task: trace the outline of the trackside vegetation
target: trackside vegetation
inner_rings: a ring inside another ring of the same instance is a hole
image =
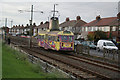
[[[12,49],[7,45],[3,44],[2,47],[2,78],[40,78],[44,79],[49,78],[65,78],[65,76],[60,74],[57,72],[48,73],[44,72],[40,66],[35,64],[30,63],[27,59],[25,55],[20,55],[20,52],[16,51],[13,49]]]

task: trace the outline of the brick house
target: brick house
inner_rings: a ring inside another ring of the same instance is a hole
[[[77,39],[77,38],[81,33],[81,25],[82,27],[85,23],[86,25],[86,22],[80,19],[82,18],[79,16],[78,17],[77,15],[76,20],[69,20],[69,18],[66,18],[66,21],[62,23],[59,25],[59,29],[65,31],[65,30],[70,31],[72,31],[75,35],[75,39]]]
[[[106,32],[108,38],[110,38],[110,37],[116,40],[117,37],[119,36],[118,33],[120,29],[118,25],[118,17],[113,17],[101,18],[100,15],[96,17],[96,20],[94,20],[82,26],[82,32],[81,36],[85,39],[87,39],[87,35],[94,32],[95,31],[99,30],[102,31]]]
[[[43,25],[43,22],[39,23],[41,24],[33,28],[35,29],[32,31],[34,31],[33,35],[36,36],[40,31],[44,31],[49,29],[49,22],[47,20]]]

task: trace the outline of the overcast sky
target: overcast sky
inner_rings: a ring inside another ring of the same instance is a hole
[[[87,22],[89,22],[95,19],[96,16],[99,15],[103,18],[108,17],[116,17],[116,16],[118,12],[118,0],[114,0],[114,2],[111,0],[105,2],[102,0],[100,0],[104,2],[98,2],[94,0],[91,1],[93,2],[74,2],[70,1],[62,2],[51,2],[46,2],[46,0],[43,2],[31,1],[33,2],[25,1],[27,2],[22,1],[22,0],[18,2],[17,0],[13,0],[10,2],[6,0],[4,0],[4,3],[3,0],[0,4],[1,8],[0,6],[0,27],[5,25],[5,18],[8,18],[8,22],[7,24],[10,28],[11,26],[11,22],[9,21],[13,20],[13,25],[24,25],[29,24],[30,16],[30,12],[25,12],[25,11],[22,13],[18,12],[18,10],[25,10],[30,11],[31,7],[32,4],[34,8],[34,11],[41,11],[45,12],[42,14],[39,12],[34,12],[33,21],[34,23],[35,21],[36,25],[39,25],[42,20],[44,22],[48,20],[48,17],[52,17],[49,15],[52,15],[51,10],[53,10],[53,5],[55,4],[59,4],[56,6],[56,10],[58,10],[60,14],[59,20],[60,22],[58,23],[61,23],[65,21],[66,17],[69,17],[71,21],[72,20],[75,20],[77,15],[81,16],[81,19]]]

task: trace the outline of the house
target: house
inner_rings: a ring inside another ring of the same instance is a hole
[[[33,28],[35,29],[32,31],[34,31],[33,35],[36,36],[40,31],[44,31],[49,29],[49,22],[47,20],[43,25],[43,22],[39,23],[41,24]]]
[[[71,20],[68,18],[65,19],[67,20],[59,25],[59,29],[65,31],[65,30],[70,31],[72,31],[75,35],[75,39],[77,39],[77,38],[81,33],[81,26],[85,25],[87,23],[85,21],[81,20],[81,18],[82,17],[78,16],[77,15],[76,20]]]
[[[96,19],[82,26],[82,32],[81,36],[85,38],[83,39],[87,39],[87,35],[94,32],[95,31],[99,30],[102,31],[106,32],[108,38],[110,38],[117,39],[115,38],[119,36],[119,34],[118,33],[120,29],[118,23],[119,20],[117,19],[120,19],[117,15],[117,17],[113,17],[101,18],[100,15],[96,17]]]

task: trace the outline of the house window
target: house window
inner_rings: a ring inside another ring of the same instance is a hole
[[[84,31],[84,27],[82,27],[82,31]]]
[[[92,27],[89,27],[89,31],[92,31]]]
[[[94,31],[93,29],[95,28],[93,27],[91,27],[91,31]]]
[[[60,30],[63,30],[61,29],[63,28],[59,27]]]
[[[105,32],[110,31],[110,27],[108,26],[104,28],[104,30]]]
[[[88,27],[87,26],[85,31],[88,31]]]
[[[104,31],[104,27],[102,27],[102,31]]]
[[[116,31],[116,27],[114,27],[116,26],[112,27],[112,31]]]

